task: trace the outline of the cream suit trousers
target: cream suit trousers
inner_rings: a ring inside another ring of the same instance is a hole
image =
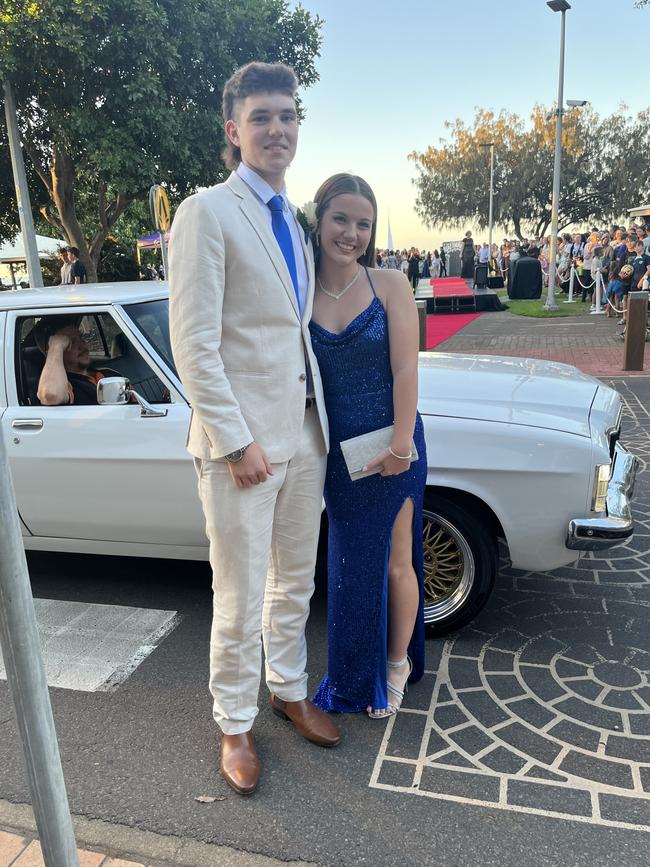
[[[261,673],[261,650],[264,643],[266,680],[269,690],[286,701],[303,700],[307,693],[305,628],[314,586],[314,573],[326,463],[326,456],[316,408],[307,409],[297,452],[288,462],[272,464],[273,474],[263,483],[244,489],[235,487],[226,462],[195,459],[199,480],[199,491],[205,516],[213,578],[213,616],[210,651],[210,688],[214,701],[213,716],[225,734],[238,734],[250,730],[256,715]]]

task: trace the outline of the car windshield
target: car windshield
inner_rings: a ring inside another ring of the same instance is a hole
[[[167,299],[125,305],[124,310],[137,328],[174,373],[177,374],[172,354],[169,331],[169,307]]]

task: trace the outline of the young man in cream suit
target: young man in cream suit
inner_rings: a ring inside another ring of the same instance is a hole
[[[257,708],[263,639],[267,683],[274,712],[293,723],[300,734],[320,746],[335,746],[341,737],[333,721],[307,700],[305,627],[312,590],[329,433],[318,368],[311,349],[308,329],[314,290],[314,263],[305,236],[285,195],[284,175],[296,152],[298,126],[294,96],[298,85],[293,70],[281,64],[252,63],[238,70],[224,86],[223,101],[227,165],[234,170],[227,181],[189,197],[179,207],[172,226],[170,246],[170,325],[174,357],[193,409],[187,447],[195,459],[210,545],[214,598],[210,659],[214,717],[222,731],[220,772],[239,794],[252,794],[258,783],[259,767],[252,730]]]

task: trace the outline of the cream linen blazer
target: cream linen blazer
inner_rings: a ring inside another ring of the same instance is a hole
[[[202,459],[219,459],[254,440],[261,446],[270,462],[284,462],[295,454],[304,419],[306,390],[306,357],[311,369],[324,449],[328,449],[328,429],[321,380],[308,329],[312,311],[314,290],[313,254],[301,234],[309,281],[307,297],[301,320],[292,281],[283,256],[258,200],[235,172],[225,182],[186,198],[178,209],[172,225],[169,249],[170,331],[174,360],[193,409],[187,443],[190,454]]]

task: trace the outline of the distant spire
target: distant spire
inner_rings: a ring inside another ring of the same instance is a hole
[[[387,249],[390,250],[394,249],[391,229],[390,222],[390,212],[388,212],[388,220],[387,243]]]

